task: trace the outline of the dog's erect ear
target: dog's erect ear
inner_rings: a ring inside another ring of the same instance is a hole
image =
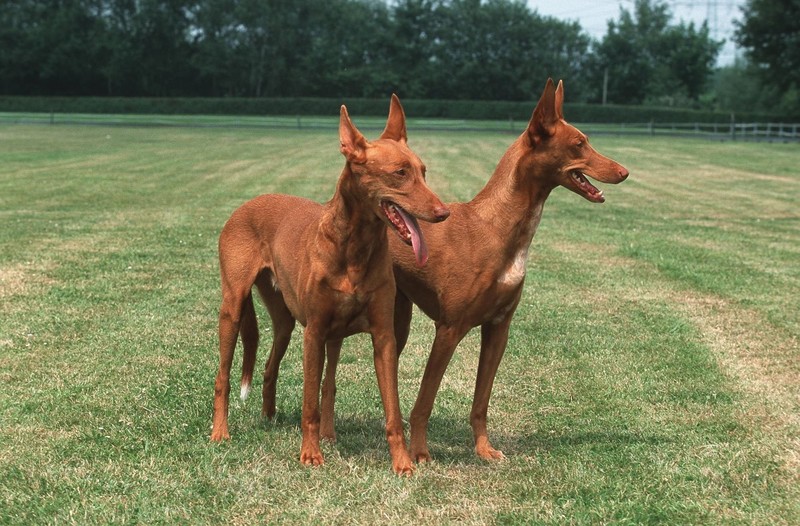
[[[340,151],[349,162],[360,164],[366,162],[366,150],[369,144],[365,138],[352,123],[349,117],[346,107],[342,104],[340,112],[340,123],[339,127],[340,145]]]
[[[555,108],[556,116],[558,120],[563,120],[563,104],[564,98],[563,81],[560,79],[555,92]]]
[[[407,142],[407,134],[404,111],[399,99],[396,94],[392,94],[390,105],[389,113],[386,126],[380,137],[382,139],[388,139],[400,142]]]
[[[561,107],[558,103],[559,100],[563,102],[563,89],[560,82],[558,93],[555,87],[553,80],[548,78],[546,85],[539,101],[533,112],[527,131],[529,137],[532,145],[534,146],[553,134],[556,124],[560,119]]]

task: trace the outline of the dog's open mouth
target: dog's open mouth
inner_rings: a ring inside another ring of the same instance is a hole
[[[577,187],[580,194],[584,196],[588,200],[594,202],[601,203],[605,201],[604,195],[602,190],[600,190],[591,184],[583,173],[577,169],[570,172],[570,177]]]
[[[427,262],[428,256],[428,250],[417,220],[398,205],[389,201],[381,201],[381,207],[386,216],[401,240],[412,246],[418,266],[423,266]]]

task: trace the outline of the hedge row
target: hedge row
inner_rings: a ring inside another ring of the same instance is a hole
[[[290,116],[313,115],[337,115],[340,104],[346,104],[351,114],[381,116],[387,113],[389,99],[349,99],[341,100],[317,98],[133,98],[93,97],[6,97],[0,97],[0,112],[116,114],[203,115],[285,115]],[[592,123],[690,123],[696,122],[717,123],[731,123],[731,113],[653,107],[565,103],[565,115],[571,122]],[[461,101],[408,99],[402,101],[407,114],[415,118],[445,118],[475,120],[529,120],[536,101],[521,102],[501,101]],[[797,122],[770,114],[736,114],[736,121]]]

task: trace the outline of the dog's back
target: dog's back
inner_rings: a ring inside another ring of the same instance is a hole
[[[392,321],[395,286],[388,249],[386,226],[391,227],[414,251],[418,265],[427,261],[427,249],[416,220],[443,221],[450,212],[425,184],[425,165],[407,145],[404,111],[396,96],[392,98],[387,126],[379,139],[371,143],[354,127],[343,105],[340,112],[340,150],[347,160],[332,198],[324,206],[302,198],[276,194],[258,196],[235,211],[221,232],[219,244],[222,297],[220,312],[220,366],[215,383],[214,416],[211,439],[217,441],[230,438],[227,422],[232,357],[240,333],[244,349],[242,384],[243,396],[249,389],[259,336],[252,296],[253,284],[258,288],[273,322],[273,347],[265,370],[262,412],[267,418],[275,414],[275,383],[279,364],[297,320],[304,326],[304,379],[302,421],[303,437],[300,459],[304,464],[319,465],[324,461],[319,445],[320,434],[319,391],[326,344],[340,347],[342,338],[358,332],[370,332],[373,341],[375,368],[386,418],[387,439],[395,472],[409,474],[414,468],[405,446],[397,389],[397,363]]]

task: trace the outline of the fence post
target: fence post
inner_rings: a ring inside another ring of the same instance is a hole
[[[301,120],[300,115],[296,115],[297,128],[298,130],[301,129]]]
[[[54,123],[54,111],[51,111],[50,114],[50,124],[53,125]]]
[[[736,140],[735,125],[735,118],[734,113],[731,113],[730,126],[730,133],[731,139],[735,141]]]
[[[652,118],[649,123],[649,127],[650,135],[654,137],[655,133],[654,121]]]

